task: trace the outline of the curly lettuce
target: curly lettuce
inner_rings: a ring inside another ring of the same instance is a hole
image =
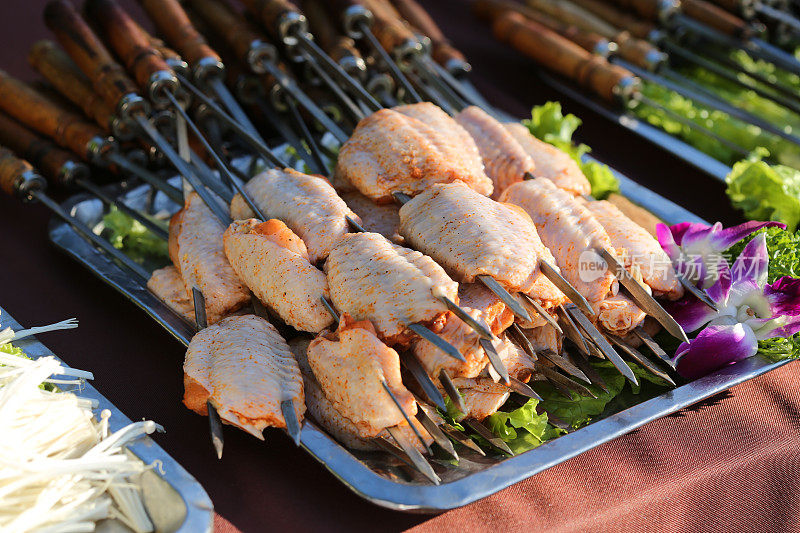
[[[609,167],[595,161],[585,160],[583,156],[592,151],[586,144],[575,144],[571,138],[582,122],[579,118],[572,114],[563,115],[561,103],[551,101],[542,105],[533,107],[531,111],[531,118],[521,121],[535,137],[560,149],[570,155],[578,164],[590,183],[592,195],[598,199],[604,199],[612,193],[619,192],[619,182]]]
[[[747,218],[765,221],[772,220],[784,223],[792,233],[796,230],[800,221],[800,171],[783,165],[771,165],[759,160],[746,160],[735,164],[726,179],[728,185],[726,191],[733,205],[742,210]]]
[[[141,263],[147,260],[156,261],[163,261],[168,259],[168,245],[166,241],[149,231],[143,224],[120,211],[116,207],[112,207],[110,211],[103,218],[104,227],[109,233],[108,239],[114,247],[124,251],[135,260]],[[167,225],[158,220],[152,219],[155,223],[164,225],[165,230]]]

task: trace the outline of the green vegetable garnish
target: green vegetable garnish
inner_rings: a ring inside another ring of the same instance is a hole
[[[783,165],[771,165],[759,160],[746,160],[735,164],[726,179],[728,186],[726,191],[734,206],[742,210],[747,218],[764,221],[772,220],[784,223],[792,233],[796,230],[800,221],[800,171]]]
[[[551,101],[539,106],[532,107],[531,119],[521,121],[535,137],[556,147],[570,155],[579,165],[584,174],[590,182],[592,195],[598,199],[604,199],[613,192],[619,192],[619,181],[607,166],[594,161],[584,161],[583,156],[592,150],[585,144],[575,144],[572,140],[572,136],[581,123],[580,119],[572,114],[563,115],[560,103]]]
[[[535,448],[547,441],[566,432],[549,423],[547,413],[537,414],[536,410],[539,400],[529,399],[524,405],[509,412],[497,411],[486,419],[485,424],[510,447],[512,451],[516,454]]]
[[[110,233],[108,238],[113,246],[124,251],[136,261],[143,264],[146,260],[161,261],[168,260],[168,243],[152,233],[138,221],[121,212],[114,206],[103,218],[103,224]],[[155,223],[167,228],[164,222],[151,218]]]

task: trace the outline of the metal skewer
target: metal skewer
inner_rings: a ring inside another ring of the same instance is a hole
[[[206,402],[208,412],[209,426],[212,444],[216,452],[218,459],[222,459],[224,444],[224,436],[221,418],[216,408],[211,402],[209,398]],[[208,327],[204,294],[196,287],[192,287],[192,295],[196,326],[199,331]]]
[[[415,469],[421,473],[433,483],[439,485],[441,480],[430,465],[416,448],[412,445],[401,431],[396,427],[387,427],[386,430],[408,457]]]
[[[534,308],[539,315],[551,326],[556,330],[558,334],[563,335],[564,333],[560,326],[552,315],[544,309],[544,307],[535,299],[527,293],[520,293]]]
[[[495,448],[508,455],[513,456],[516,454],[512,451],[504,441],[495,435],[480,421],[472,419],[464,419],[462,422],[474,431],[488,442]]]
[[[491,340],[490,339],[480,338],[479,342],[487,356],[490,364],[500,377],[504,384],[510,387],[511,385],[511,381],[508,370],[496,350]]]
[[[618,337],[611,334],[609,337],[612,343],[620,348],[632,358],[636,362],[642,366],[642,367],[674,386],[676,385],[673,379],[665,372],[641,353]]]
[[[429,454],[433,454],[429,446],[422,436],[417,427],[413,424],[411,419],[404,409],[386,381],[382,379],[381,383],[383,388],[390,397],[401,413],[405,421],[410,427],[420,443],[427,452]]]

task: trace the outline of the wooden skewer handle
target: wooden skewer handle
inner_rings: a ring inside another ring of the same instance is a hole
[[[157,28],[160,33],[166,37],[167,42],[177,50],[201,78],[212,73],[221,73],[223,69],[222,62],[219,56],[208,44],[205,39],[195,27],[178,0],[139,0],[142,6]]]
[[[150,99],[162,107],[170,102],[162,92],[166,90],[174,93],[179,88],[174,74],[161,55],[150,43],[147,37],[127,13],[113,0],[87,0],[85,4],[86,12],[100,30],[106,41],[121,59],[127,68],[133,75],[140,87],[148,92]]]
[[[452,44],[426,10],[415,0],[391,0],[392,4],[399,14],[413,27],[421,33],[431,39],[433,60],[451,70],[459,70],[466,71],[470,70],[466,57],[456,48]]]
[[[574,3],[596,15],[609,23],[623,30],[628,32],[633,36],[640,39],[646,39],[655,29],[655,25],[640,18],[623,11],[601,0],[572,0]]]
[[[102,42],[67,0],[52,0],[45,6],[44,19],[47,26],[56,36],[59,42],[84,74],[89,77],[96,92],[101,95],[108,105],[115,109],[121,109],[137,92],[136,86],[123,69],[112,57]]]
[[[178,53],[167,45],[163,40],[153,35],[146,30],[137,22],[132,21],[139,29],[140,33],[146,37],[149,45],[157,51],[174,72],[178,73],[185,76],[189,76],[188,69],[188,65]]]
[[[622,32],[614,38],[618,46],[616,55],[628,62],[635,65],[648,70],[654,70],[666,60],[667,56],[656,47],[647,41],[633,37],[627,32]]]
[[[304,11],[309,23],[311,31],[321,48],[347,71],[364,70],[364,62],[354,40],[345,35],[321,1],[313,0],[306,0],[303,5]],[[351,2],[343,2],[347,5]]]
[[[631,90],[636,81],[635,76],[625,69],[609,63],[603,58],[592,54],[581,47],[535,21],[526,19],[518,13],[509,12],[496,19],[493,25],[493,31],[496,38],[511,45],[544,66],[590,89],[599,96],[614,103],[623,91]]]
[[[597,53],[601,55],[608,55],[610,44],[606,38],[597,33],[583,30],[572,24],[562,21],[551,15],[507,0],[479,0],[473,4],[473,10],[479,17],[490,20],[495,20],[510,12],[517,13],[522,16],[524,20],[531,20],[542,25],[577,44],[582,48],[592,53]]]
[[[3,71],[0,71],[0,108],[26,126],[51,139],[59,145],[72,151],[86,161],[93,157],[92,151],[104,137],[103,131],[97,126],[87,121],[83,117],[63,108],[57,103],[42,95],[26,84],[12,77]]]
[[[624,10],[632,11],[638,15],[649,21],[658,21],[663,16],[664,10],[664,5],[661,0],[611,0],[612,3]]]
[[[293,33],[307,33],[307,21],[296,5],[288,0],[242,0],[242,2],[260,21],[268,30],[272,34],[288,44],[294,41]]]
[[[0,146],[0,189],[10,195],[17,196],[24,194],[25,188],[40,188],[44,185],[43,180],[36,172],[32,165],[28,162],[16,156],[12,151],[5,147]]]
[[[213,29],[216,34],[222,37],[238,58],[252,65],[256,64],[256,59],[250,56],[259,53],[263,54],[265,50],[273,50],[271,46],[264,46],[264,37],[250,24],[246,18],[231,10],[226,3],[215,0],[189,0],[185,3],[207,24]],[[264,59],[275,60],[274,55]]]
[[[410,27],[404,22],[394,7],[385,0],[362,0],[363,5],[370,10],[374,18],[372,32],[385,50],[394,53],[399,60],[415,46],[419,46],[417,39]]]
[[[78,162],[75,155],[57,146],[53,142],[38,135],[7,115],[0,112],[0,144],[7,147],[39,169],[51,185],[66,186],[78,176],[87,176],[88,168],[82,163]]]
[[[114,123],[113,108],[94,91],[89,80],[78,68],[68,55],[54,42],[47,40],[42,40],[35,43],[31,48],[28,55],[28,63],[57,89],[60,94],[82,109],[82,111],[108,133],[111,133]]]
[[[750,32],[750,28],[744,20],[721,8],[704,0],[682,0],[681,7],[684,14],[717,30],[728,35],[736,37],[746,37]]]

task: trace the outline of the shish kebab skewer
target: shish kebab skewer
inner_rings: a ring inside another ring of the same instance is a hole
[[[225,85],[225,66],[217,53],[207,44],[205,39],[196,29],[177,0],[138,0],[159,31],[167,40],[188,61],[194,81],[203,87],[208,87],[220,100],[230,115],[256,139],[265,144],[252,122]]]
[[[395,455],[436,484],[441,481],[420,452],[429,452],[429,442],[436,442],[455,459],[459,456],[433,420],[403,385],[399,378],[399,366],[396,352],[379,341],[368,323],[354,321],[345,315],[337,331],[328,333],[313,340],[297,339],[290,343],[302,373],[309,414],[340,442],[355,449],[383,449]],[[409,418],[407,411],[416,411],[417,418]],[[387,439],[395,440],[399,448]],[[359,382],[357,390],[351,385]]]
[[[129,207],[122,201],[112,198],[89,180],[89,168],[75,159],[74,155],[58,147],[50,141],[41,137],[6,115],[0,112],[0,145],[7,146],[19,156],[32,163],[36,168],[40,169],[50,184],[66,188],[78,186],[100,199],[103,203],[117,207],[120,211],[138,221],[157,237],[167,240],[167,231],[139,212]]]
[[[23,124],[73,152],[83,160],[104,166],[114,165],[138,177],[160,190],[176,203],[182,203],[182,193],[146,169],[136,164],[119,153],[116,143],[99,127],[91,124],[26,84],[0,71],[0,108]],[[58,60],[58,55],[37,53],[33,62],[36,68],[46,72],[60,83],[57,87],[61,93],[84,109],[95,109],[88,115],[97,118],[106,117],[105,112],[96,110],[101,105],[83,79],[72,75]],[[107,127],[108,121],[101,119]],[[46,47],[50,52],[54,48]]]
[[[361,0],[336,0],[327,2],[328,12],[332,18],[339,16],[341,27],[345,35],[355,40],[365,40],[373,52],[379,57],[381,61],[389,70],[392,76],[403,88],[411,103],[423,101],[419,95],[391,56],[386,51],[372,29],[375,19],[373,12]],[[418,47],[418,43],[410,45]]]
[[[199,130],[182,107],[179,78],[154,49],[127,13],[112,0],[87,0],[87,8],[113,48],[136,77],[137,81],[147,92],[156,105],[170,106],[180,115],[202,141]],[[181,19],[178,15],[185,14],[180,6],[170,2],[167,6],[179,8],[158,12],[167,18],[167,22],[181,28],[193,39],[194,47],[189,47],[189,52],[198,47],[202,56],[198,61],[196,71],[206,77],[198,78],[212,86],[224,85],[220,77],[222,69],[218,56],[210,50],[197,32],[192,33],[193,27],[187,18]],[[237,132],[263,157],[273,164],[285,165],[263,142],[246,116],[244,124],[235,118],[231,120]],[[205,147],[213,155],[221,171],[228,172],[219,155],[215,153],[208,143],[204,142]],[[211,63],[219,67],[219,72],[207,66]],[[188,79],[182,78],[183,85],[189,85]],[[227,103],[241,112],[237,104]],[[201,65],[203,59],[212,59]],[[225,88],[223,94],[229,94]],[[211,110],[216,112],[216,107]]]
[[[621,102],[626,106],[638,101],[662,110],[663,106],[643,96],[639,90],[640,78],[662,85],[686,97],[745,121],[759,126],[766,131],[796,144],[800,144],[800,138],[764,122],[761,118],[740,110],[708,93],[673,82],[665,77],[619,59],[612,58],[610,63],[601,57],[593,55],[576,44],[534,21],[514,12],[507,12],[494,20],[493,30],[498,39],[511,45],[548,68],[580,84],[608,102],[615,105]],[[731,144],[711,131],[698,126],[688,125],[699,132],[727,145]],[[740,147],[733,145],[734,151],[742,151]]]
[[[300,10],[294,4],[287,0],[241,0],[249,11],[254,14],[273,36],[284,44],[289,51],[299,48],[301,52],[299,58],[317,61],[322,69],[335,78],[346,88],[350,91],[372,111],[378,110],[382,107],[360,84],[345,72],[326,54],[313,41],[307,31],[307,20]]]
[[[139,96],[135,85],[119,64],[115,62],[103,43],[69,3],[64,0],[50,0],[45,9],[45,22],[56,35],[59,41],[78,66],[91,80],[96,92],[115,108],[122,119],[133,123],[132,127],[143,139],[156,145],[181,175],[187,179],[213,210],[222,218],[226,216],[214,199],[210,196],[201,182],[199,169],[184,160],[147,118],[150,108],[148,102]],[[176,87],[177,81],[160,56],[144,54],[143,59],[149,59],[149,64],[144,64],[138,74],[146,85],[150,81],[146,73],[155,68],[153,84],[148,88],[169,104],[171,93],[157,88],[161,85]],[[132,40],[116,43],[121,46],[138,47],[146,37],[134,30]],[[158,74],[166,66],[166,75]],[[138,54],[134,53],[131,59],[135,62]],[[149,49],[149,42],[145,47]]]
[[[277,52],[272,44],[265,41],[261,34],[251,27],[243,16],[235,12],[225,3],[212,0],[190,0],[188,4],[228,45],[245,65],[257,75],[269,74],[290,97],[295,99],[325,130],[330,132],[340,143],[345,142],[348,136],[297,84],[277,63]]]
[[[212,441],[220,459],[224,443],[221,420],[237,426],[263,440],[262,430],[267,427],[283,427],[299,447],[305,404],[302,381],[298,365],[287,343],[267,320],[253,315],[234,316],[226,318],[209,328],[205,316],[205,302],[201,291],[194,287],[192,292],[198,330],[188,346],[184,366],[184,404],[200,414],[208,414]]]
[[[56,202],[51,199],[46,193],[46,180],[26,161],[16,156],[6,148],[0,146],[0,190],[23,201],[28,201],[34,199],[39,201],[70,226],[84,239],[104,252],[120,263],[125,268],[145,281],[149,278],[149,272],[113,246],[105,239],[97,235],[83,223],[68,213]]]

